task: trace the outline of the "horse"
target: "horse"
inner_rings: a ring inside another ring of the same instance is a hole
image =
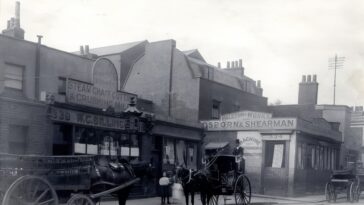
[[[93,168],[91,175],[91,193],[98,193],[114,188],[123,184],[136,177],[132,167],[126,160],[120,160],[117,162],[111,162],[104,157],[100,157],[96,162]],[[125,205],[131,189],[132,185],[131,185],[110,194],[117,198],[119,205]],[[96,199],[97,202],[101,199]]]
[[[182,182],[181,183],[183,188],[184,196],[185,194],[186,205],[190,204],[189,203],[189,195],[191,195],[191,204],[194,205],[194,195],[196,192],[200,192],[201,199],[202,205],[206,205],[206,201],[208,204],[212,196],[213,191],[211,187],[211,184],[208,179],[206,175],[207,174],[202,171],[192,171],[191,169],[187,169],[182,167],[178,167],[176,172],[177,176],[177,179]]]

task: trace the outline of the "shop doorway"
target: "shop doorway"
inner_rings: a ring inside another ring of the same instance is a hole
[[[263,184],[263,188],[264,194],[273,195],[286,195],[288,190],[288,148],[289,144],[285,141],[264,141],[263,144],[264,154],[262,180]]]

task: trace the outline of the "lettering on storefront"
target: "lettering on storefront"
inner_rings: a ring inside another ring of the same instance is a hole
[[[237,135],[237,139],[239,139],[240,143],[241,146],[245,148],[258,148],[262,147],[262,140],[260,134],[257,132],[238,132]]]
[[[121,130],[125,130],[128,123],[127,119],[123,119],[98,115],[77,111],[53,107],[49,107],[47,112],[48,118],[54,121],[70,123],[74,124],[105,128]],[[142,121],[135,125],[135,121],[132,125],[129,121],[130,126],[135,126],[136,130],[140,132],[144,132],[144,125]]]
[[[295,129],[297,124],[296,118],[274,118],[270,119],[249,119],[227,120],[221,120],[201,121],[207,131],[217,131],[240,130],[257,130],[280,129]]]
[[[271,135],[262,135],[262,140],[290,140],[290,135],[286,134],[275,134]]]
[[[272,118],[272,114],[270,113],[257,112],[251,111],[239,111],[241,112],[237,112],[225,114],[221,116],[221,119],[224,120],[235,119],[239,118],[244,119],[249,119],[253,118],[257,119],[265,119]]]
[[[67,103],[69,103],[88,106],[98,108],[105,109],[110,106],[114,108],[117,112],[123,111],[127,108],[132,98],[136,99],[136,95],[134,94],[114,90],[110,90],[99,87],[94,86],[94,85],[70,79],[68,79],[66,89],[66,99]]]

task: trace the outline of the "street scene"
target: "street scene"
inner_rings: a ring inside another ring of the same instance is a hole
[[[359,204],[364,203],[364,65],[363,43],[364,25],[359,19],[363,19],[364,1],[352,0],[348,4],[338,0],[308,1],[186,0],[182,1],[112,0],[105,2],[93,0],[52,1],[40,0],[0,0],[0,205],[164,205],[171,204],[192,205]]]

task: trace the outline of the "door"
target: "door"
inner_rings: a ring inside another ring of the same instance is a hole
[[[288,187],[288,151],[289,145],[288,141],[263,141],[263,148],[264,152],[263,154],[264,158],[263,161],[262,174],[262,178],[263,188],[264,194],[273,195],[287,195]]]

